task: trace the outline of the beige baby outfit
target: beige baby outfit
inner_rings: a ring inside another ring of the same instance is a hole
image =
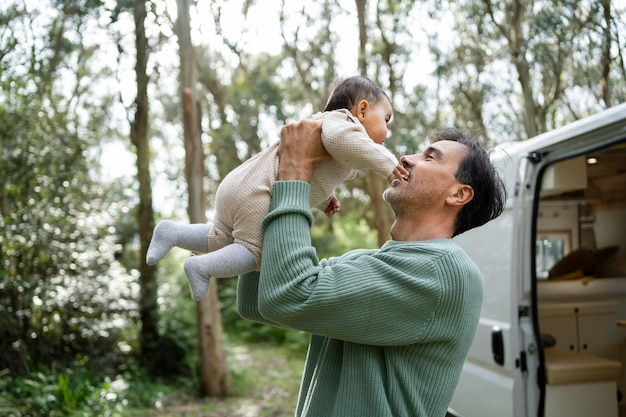
[[[220,184],[217,190],[214,223],[208,238],[208,248],[211,252],[233,243],[242,244],[254,255],[258,270],[260,266],[262,245],[262,220],[269,211],[273,184],[276,180],[279,161],[278,151],[279,145],[278,141],[267,149],[257,154],[229,173]],[[321,138],[324,146],[334,159],[315,168],[311,180],[311,190],[310,205],[322,210],[326,208],[337,186],[347,179],[355,177],[357,170],[371,169],[385,178],[390,175],[399,163],[397,158],[382,145],[374,142],[368,135],[362,124],[348,110],[342,109],[318,114],[313,117],[323,117]]]

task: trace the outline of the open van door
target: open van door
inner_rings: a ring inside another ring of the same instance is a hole
[[[544,417],[546,387],[543,350],[537,308],[537,216],[540,197],[545,194],[550,181],[557,163],[564,161],[575,161],[570,169],[575,173],[585,157],[595,151],[626,141],[626,103],[529,140],[501,145],[494,154],[494,163],[504,179],[508,195],[506,209],[500,217],[479,228],[466,232],[456,238],[480,268],[485,280],[485,296],[479,326],[451,404],[450,411],[453,415],[472,417]],[[565,177],[568,181],[574,178],[566,173]]]

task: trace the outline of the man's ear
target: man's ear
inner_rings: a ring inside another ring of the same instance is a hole
[[[446,199],[446,203],[452,206],[462,206],[467,204],[473,199],[474,195],[474,191],[472,187],[468,185],[464,184],[457,184],[455,189],[453,193]]]

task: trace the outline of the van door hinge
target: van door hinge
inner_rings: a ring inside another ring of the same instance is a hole
[[[505,359],[504,345],[503,334],[502,329],[498,326],[492,326],[491,338],[492,352],[493,359],[496,363],[500,365],[504,365]]]
[[[520,352],[520,357],[516,359],[516,368],[519,368],[522,372],[526,372],[527,370],[526,354],[525,350]]]
[[[534,164],[541,162],[543,157],[545,154],[546,153],[535,152],[531,152],[527,155],[527,159],[529,159],[532,163],[536,163]]]
[[[518,318],[527,317],[529,317],[530,313],[530,308],[527,306],[519,306],[518,309]]]

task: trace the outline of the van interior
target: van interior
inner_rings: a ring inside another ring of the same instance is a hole
[[[594,415],[606,417],[626,417],[626,277],[626,140],[608,147],[560,161],[546,168],[543,173],[540,193],[535,212],[535,246],[534,250],[538,328],[542,340],[545,375],[545,417],[562,416]]]

